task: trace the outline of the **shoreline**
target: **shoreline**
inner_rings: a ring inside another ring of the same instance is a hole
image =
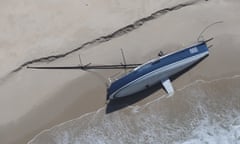
[[[75,121],[81,121],[81,119],[83,119],[91,115],[94,115],[104,110],[105,111],[106,106],[103,106],[95,111],[86,113],[74,119],[69,120],[59,124],[55,125],[54,126],[47,129],[45,129],[33,137],[27,144],[30,144],[35,141],[35,139],[42,135],[60,127],[64,126],[65,125],[69,125],[69,124],[74,122]],[[189,84],[184,86],[181,88],[176,89],[176,95],[177,95],[183,91],[190,88],[191,87],[196,87],[196,85],[202,85],[207,84],[216,83],[227,80],[227,81],[232,80],[236,80],[236,79],[240,80],[240,73],[239,75],[235,75],[228,77],[222,77],[217,79],[213,79],[208,81],[199,79]],[[153,103],[158,102],[162,99],[169,99],[172,97],[168,97],[167,94],[162,94],[164,95],[159,96],[159,98],[153,99],[149,101],[144,100],[146,101],[142,104],[138,105],[138,103],[134,104],[135,105],[128,106],[122,110],[119,111],[134,111],[139,112],[144,110],[147,106],[152,104]],[[106,113],[105,114],[106,116]]]

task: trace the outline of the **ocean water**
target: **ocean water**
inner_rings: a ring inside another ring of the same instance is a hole
[[[105,108],[102,108],[95,112],[89,113],[76,119],[66,122],[43,131],[32,139],[28,144],[94,144],[121,144],[136,143],[159,144],[167,144],[171,143],[176,144],[240,144],[240,76],[235,76],[233,77],[225,78],[209,81],[198,80],[180,89],[178,89],[174,96],[170,97],[163,96],[159,96],[159,98],[145,104],[130,106],[124,109],[108,114],[105,113]]]

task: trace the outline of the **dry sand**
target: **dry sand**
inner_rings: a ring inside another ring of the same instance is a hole
[[[48,2],[10,1],[2,1],[0,13],[1,17],[0,31],[5,34],[0,36],[0,60],[5,62],[0,64],[2,80],[0,86],[0,143],[25,143],[43,130],[51,127],[55,125],[78,117],[86,113],[94,111],[100,108],[104,107],[106,97],[105,78],[106,78],[116,73],[116,71],[97,71],[101,76],[76,70],[65,71],[58,70],[54,71],[48,70],[31,70],[24,68],[19,71],[6,76],[11,71],[26,62],[36,58],[67,52],[85,43],[106,35],[110,34],[119,29],[153,13],[161,9],[174,6],[185,2],[176,0],[170,1],[159,1],[155,0],[147,1],[142,0],[131,2],[127,1],[94,0],[90,1],[76,1],[68,2],[62,1],[56,2],[52,1]],[[128,63],[141,62],[146,61],[157,56],[156,54],[161,50],[168,52],[188,46],[195,42],[200,31],[207,25],[219,20],[225,22],[210,29],[204,35],[205,38],[214,37],[213,46],[210,50],[210,56],[188,72],[172,83],[177,90],[198,79],[207,80],[211,80],[240,74],[239,61],[240,27],[239,29],[240,15],[240,2],[232,0],[222,0],[198,1],[198,3],[161,14],[153,20],[146,22],[140,27],[104,43],[96,42],[82,49],[62,58],[49,63],[36,63],[32,65],[54,66],[59,65],[79,65],[78,54],[81,53],[84,63],[91,62],[97,64],[109,63],[110,64],[118,64],[121,60],[120,49],[124,48]],[[138,103],[143,104],[156,98],[165,92],[161,90],[156,94]]]

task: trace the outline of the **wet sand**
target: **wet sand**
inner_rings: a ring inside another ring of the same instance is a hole
[[[175,80],[173,83],[175,89],[180,89],[189,84],[197,80],[204,80],[208,81],[240,74],[240,69],[238,65],[240,51],[239,50],[240,39],[239,27],[240,17],[239,13],[240,3],[235,1],[214,0],[210,1],[202,1],[191,6],[172,11],[167,12],[159,16],[155,19],[147,22],[139,28],[103,43],[95,43],[60,59],[46,63],[34,63],[31,65],[57,66],[68,65],[79,65],[78,54],[81,54],[84,63],[90,62],[96,64],[118,64],[122,61],[121,56],[120,49],[124,48],[128,63],[135,63],[144,62],[157,56],[157,53],[161,50],[167,53],[186,47],[196,42],[197,37],[201,30],[207,25],[217,21],[224,21],[224,23],[215,26],[204,34],[205,38],[215,37],[214,41],[210,42],[213,46],[210,50],[210,55],[195,67]],[[79,117],[86,113],[93,112],[101,108],[106,108],[105,102],[106,98],[106,78],[120,71],[97,71],[101,76],[77,70],[64,71],[58,70],[54,71],[48,70],[30,70],[25,67],[19,71],[10,75],[1,83],[0,88],[1,93],[0,112],[1,116],[0,123],[0,143],[26,143],[41,131],[52,127],[63,122]],[[130,7],[135,5],[127,5],[128,2],[123,2],[118,5],[112,4],[109,8],[105,6],[98,6],[98,2],[93,1],[87,6],[93,6],[103,9],[108,9],[99,16],[103,17],[115,10],[117,12],[104,20],[97,27],[96,20],[87,22],[83,24],[77,21],[85,16],[84,12],[77,18],[69,18],[63,25],[59,25],[60,29],[44,30],[47,32],[42,34],[38,37],[33,37],[38,41],[38,45],[31,39],[32,33],[21,39],[22,44],[15,41],[20,35],[21,31],[16,35],[12,34],[7,38],[8,42],[13,36],[14,46],[7,43],[0,47],[9,47],[14,48],[3,52],[1,58],[3,60],[8,58],[10,60],[0,66],[5,70],[1,73],[3,75],[25,62],[32,59],[48,55],[65,52],[79,46],[85,42],[113,32],[118,29],[132,23],[137,20],[165,7],[177,5],[178,1],[167,3],[158,3],[154,1],[155,5],[147,5],[142,1],[137,4],[142,4],[146,11],[140,12],[143,8]],[[143,105],[165,94],[163,90],[161,89],[132,105]],[[65,16],[60,15],[52,25],[64,20],[64,18],[77,12],[73,10]],[[35,23],[41,28],[44,22],[52,18],[48,17]],[[16,45],[29,48],[19,52]],[[64,8],[66,3],[62,3],[59,11]],[[39,7],[32,3],[28,8],[33,9],[32,6]],[[18,4],[19,10],[26,7]],[[133,10],[127,18],[125,16],[129,13],[129,9]],[[118,21],[112,18],[118,14],[122,16],[115,17]],[[55,9],[55,4],[48,6]],[[73,28],[67,29],[71,23]],[[30,30],[37,31],[33,26]],[[57,37],[55,42],[51,37]],[[215,87],[220,90],[225,87]],[[95,29],[87,31],[89,27]],[[7,3],[13,7],[16,5]],[[69,9],[75,4],[69,5]],[[122,6],[127,9],[121,10]],[[17,25],[24,23],[20,21]],[[42,5],[47,6],[44,2]],[[8,24],[9,20],[4,23]],[[65,35],[58,37],[61,34]],[[80,28],[78,26],[82,24]]]
[[[198,144],[205,143],[238,143],[240,134],[240,116],[239,118],[240,108],[239,88],[240,80],[238,75],[233,77],[227,77],[210,81],[195,81],[184,88],[178,89],[174,97],[167,98],[161,97],[155,99],[144,104],[133,105],[119,111],[106,115],[104,108],[89,114],[55,126],[50,129],[46,129],[33,138],[28,144],[57,143],[139,143],[188,143],[194,143]]]

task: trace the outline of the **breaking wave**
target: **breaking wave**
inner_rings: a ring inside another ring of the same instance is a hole
[[[225,144],[240,143],[240,76],[235,76],[230,78],[226,78],[210,81],[199,80],[177,91],[174,96],[168,98],[166,97],[161,97],[144,105],[132,106],[122,110],[109,114],[105,114],[105,108],[102,108],[95,112],[87,114],[81,117],[61,124],[42,132],[33,138],[28,144],[44,144],[48,143],[55,144],[76,144],[83,143],[90,144],[94,143],[101,144],[109,144],[113,143],[117,144],[134,143],[157,143],[166,144],[170,143],[181,144],[205,143],[218,144],[224,143]]]

